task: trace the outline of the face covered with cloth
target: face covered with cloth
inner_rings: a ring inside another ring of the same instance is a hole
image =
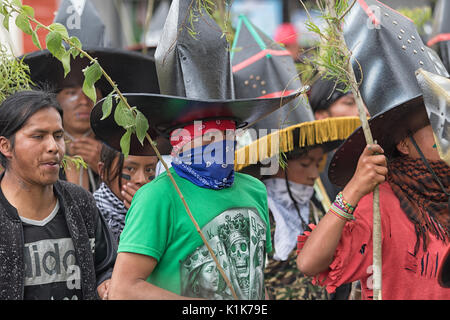
[[[234,121],[230,120],[211,120],[207,121],[196,121],[192,124],[186,126],[175,130],[171,133],[170,142],[173,147],[172,154],[173,159],[172,165],[177,174],[198,186],[206,188],[218,190],[229,187],[233,184],[234,178],[235,131],[236,125]]]

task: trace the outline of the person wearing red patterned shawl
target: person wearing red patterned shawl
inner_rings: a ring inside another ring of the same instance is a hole
[[[365,73],[359,90],[371,116],[369,122],[373,137],[379,143],[365,146],[365,140],[361,128],[355,131],[336,152],[330,164],[329,175],[331,182],[344,188],[328,212],[311,233],[299,236],[297,266],[304,273],[315,277],[316,282],[327,287],[330,293],[341,284],[360,280],[363,299],[373,299],[373,198],[372,191],[379,184],[381,223],[382,262],[382,299],[450,299],[450,290],[440,287],[436,278],[449,244],[450,232],[449,197],[450,193],[450,168],[440,157],[425,104],[425,96],[414,77],[417,69],[422,68],[429,72],[448,77],[448,73],[433,52],[422,43],[413,23],[393,10],[375,1],[358,1],[351,10],[344,31],[345,39],[351,51],[360,46],[365,48],[354,55],[360,67],[353,65],[356,74]],[[385,39],[398,39],[399,27],[407,36],[411,47],[402,44],[394,45]],[[377,5],[380,10],[380,18],[375,18],[364,4]],[[377,21],[372,21],[378,28],[360,28],[362,21],[367,22],[368,16]],[[358,42],[364,37],[364,45]]]

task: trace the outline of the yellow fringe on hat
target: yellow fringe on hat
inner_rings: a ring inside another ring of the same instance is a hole
[[[235,156],[235,170],[239,171],[248,166],[263,161],[281,153],[282,152],[286,153],[292,151],[296,148],[300,149],[304,147],[310,147],[333,141],[344,140],[361,125],[359,117],[334,117],[325,119],[306,122],[291,126],[267,135],[236,151]],[[294,142],[294,130],[299,130],[299,140]]]

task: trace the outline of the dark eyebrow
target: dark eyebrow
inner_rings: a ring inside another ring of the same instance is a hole
[[[49,131],[47,130],[39,129],[35,129],[30,131],[32,132],[30,133],[49,133]],[[62,129],[58,130],[57,130],[53,132],[53,134],[58,133],[62,133],[65,131]]]
[[[323,156],[319,159],[316,159],[310,156],[305,155],[303,158],[303,162],[304,161],[306,161],[304,160],[312,162],[317,161],[321,161]],[[298,159],[301,160],[302,158]]]
[[[135,166],[139,166],[139,163],[133,162],[134,161],[130,161],[126,164],[128,165]],[[157,163],[158,162],[154,162],[152,163],[143,165],[146,167],[152,166],[153,168]]]

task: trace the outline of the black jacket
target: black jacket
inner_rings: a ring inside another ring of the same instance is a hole
[[[75,248],[75,253],[81,272],[81,287],[83,299],[98,299],[97,286],[111,276],[117,253],[117,248],[111,233],[96,206],[93,196],[81,187],[64,181],[57,181],[54,185],[55,193],[63,210],[68,228]],[[22,222],[16,210],[13,214],[0,203],[0,300],[21,300],[24,296],[25,265],[24,260],[24,243]],[[95,239],[95,248],[93,253],[89,239]]]

